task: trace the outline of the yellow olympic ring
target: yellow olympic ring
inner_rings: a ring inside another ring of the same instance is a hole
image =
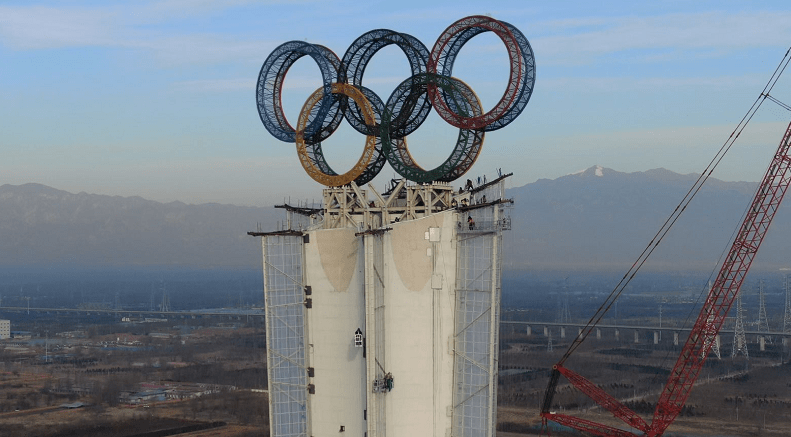
[[[342,186],[351,183],[364,172],[375,154],[376,136],[367,135],[364,150],[358,162],[346,173],[339,175],[327,167],[327,171],[321,169],[308,148],[319,148],[321,143],[307,145],[304,139],[304,132],[309,122],[309,117],[312,110],[321,100],[324,96],[324,88],[320,86],[306,101],[299,115],[296,130],[296,142],[298,157],[304,169],[312,179],[326,186]],[[372,106],[362,92],[352,85],[341,83],[333,83],[330,90],[334,94],[340,94],[350,97],[360,108],[366,124],[373,127],[376,123]]]

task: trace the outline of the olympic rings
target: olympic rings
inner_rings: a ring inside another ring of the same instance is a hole
[[[535,79],[535,63],[532,48],[522,33],[511,24],[482,16],[472,16],[456,21],[441,34],[430,52],[420,41],[409,35],[385,29],[372,30],[362,35],[351,44],[341,60],[328,48],[299,41],[287,42],[276,48],[265,60],[258,77],[256,96],[259,115],[266,129],[278,140],[296,143],[299,159],[311,178],[327,186],[339,186],[354,182],[361,185],[373,179],[387,162],[402,176],[414,182],[453,181],[470,169],[480,153],[485,132],[503,128],[520,115],[532,95]],[[475,36],[488,30],[496,34],[505,44],[510,64],[509,79],[503,96],[491,110],[484,112],[478,98],[469,86],[452,76],[453,64],[462,47]],[[426,119],[433,106],[442,119],[460,129],[456,145],[446,161],[433,170],[424,170],[414,161],[406,146],[406,136],[415,131]],[[299,115],[296,129],[292,128],[283,112],[281,98],[284,79],[289,68],[302,56],[310,56],[317,64],[321,73],[323,85],[307,99]],[[362,85],[364,72],[373,55],[388,45],[397,45],[407,58],[412,75],[396,87],[385,104],[374,92]],[[339,126],[342,118],[346,119],[354,129],[366,136],[366,144],[362,156],[351,170],[340,176],[327,164],[321,149],[321,141],[329,137]]]

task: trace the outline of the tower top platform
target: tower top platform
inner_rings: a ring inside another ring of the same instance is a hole
[[[281,226],[280,230],[272,232],[250,232],[251,235],[279,234],[315,229],[355,228],[362,232],[380,229],[396,222],[412,220],[447,210],[469,211],[498,204],[510,204],[514,201],[505,197],[505,180],[513,174],[508,173],[488,182],[484,179],[477,184],[468,179],[466,186],[455,189],[448,183],[437,182],[426,184],[409,183],[406,179],[392,180],[386,191],[380,194],[370,183],[365,189],[353,183],[339,187],[327,188],[323,190],[322,208],[295,206],[287,204],[275,206],[287,211],[287,219]],[[499,224],[500,229],[506,228]]]

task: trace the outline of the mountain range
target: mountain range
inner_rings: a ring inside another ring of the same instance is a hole
[[[280,211],[273,208],[262,208],[215,204],[190,205],[179,202],[161,203],[137,197],[122,197],[82,193],[74,194],[33,183],[16,186],[6,185],[0,187],[0,266],[48,265],[101,266],[141,266],[217,268],[249,268],[260,264],[260,242],[245,233],[256,229],[258,223],[274,227],[280,218]]]
[[[122,197],[82,193],[74,194],[38,184],[0,185],[0,266],[95,266],[116,267],[133,266],[237,269],[257,268],[260,264],[260,242],[246,233],[255,229],[275,230],[284,213],[272,207],[247,207],[219,204],[190,205],[179,202],[161,203],[136,197]],[[595,166],[584,171],[551,180],[545,179],[506,191],[515,202],[511,210],[512,229],[506,233],[503,264],[506,270],[626,270],[643,250],[697,178],[695,174],[683,175],[662,169],[631,173]],[[645,268],[657,270],[710,270],[716,266],[758,184],[710,179],[687,209]],[[755,268],[774,270],[790,266],[791,205],[781,207],[756,260]]]
[[[569,269],[626,271],[646,247],[698,178],[697,174],[681,175],[665,169],[656,169],[643,172],[626,173],[595,166],[584,171],[551,180],[544,179],[507,191],[515,201],[512,216],[512,230],[504,247],[504,267],[512,269]],[[750,182],[726,182],[710,177],[643,268],[661,271],[676,270],[708,271],[717,266],[719,257],[729,246],[734,231],[741,222],[758,184]],[[787,243],[791,238],[791,204],[785,203],[779,210],[755,261],[754,269],[775,270],[791,265],[791,249]]]

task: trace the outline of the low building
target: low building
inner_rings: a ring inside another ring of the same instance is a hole
[[[158,402],[165,401],[167,397],[167,391],[163,388],[157,388],[155,389],[137,392],[130,392],[122,393],[120,400],[131,405],[143,404],[151,402]]]
[[[10,329],[11,325],[10,320],[0,320],[0,339],[8,339],[11,337],[11,333]]]

